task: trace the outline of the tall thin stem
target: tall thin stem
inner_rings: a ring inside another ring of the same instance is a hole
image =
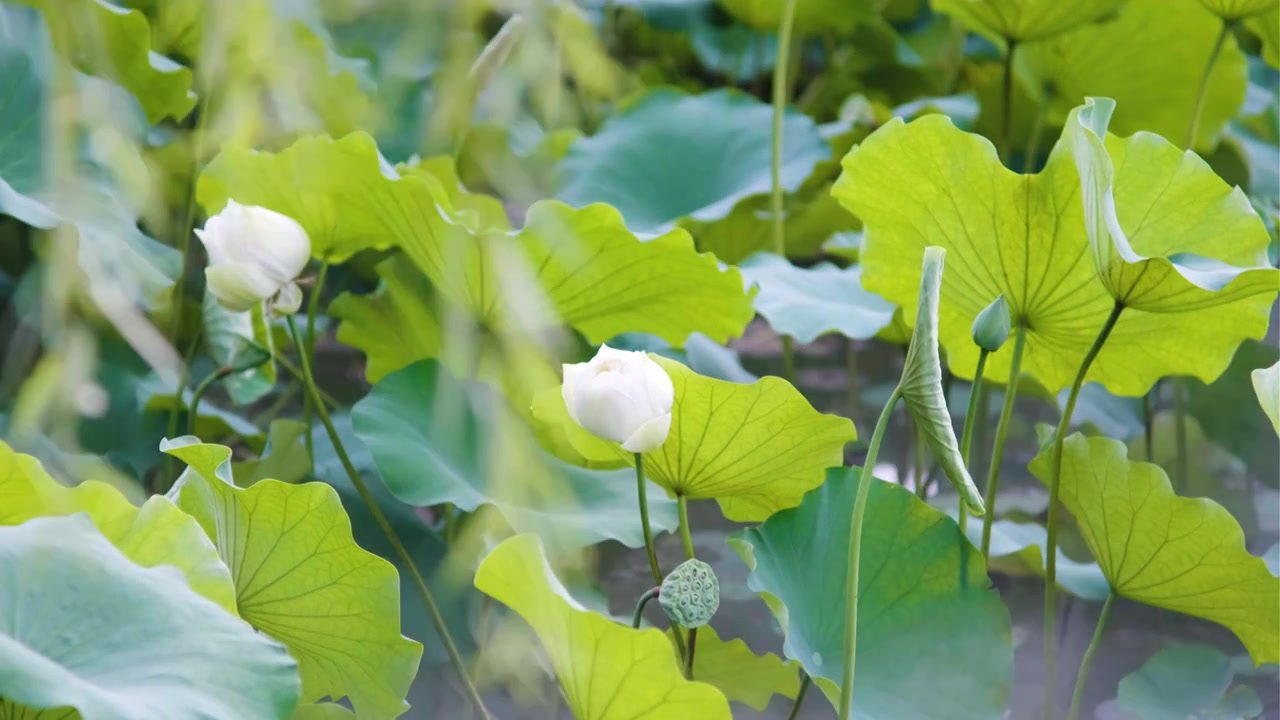
[[[859,575],[862,526],[877,456],[894,408],[901,396],[900,386],[891,394],[876,424],[860,477],[851,519],[847,572],[848,576],[846,591],[846,629],[844,649],[844,668],[839,709],[839,720],[849,720],[851,713],[855,672],[859,591]]]
[[[216,369],[203,379],[195,389],[190,404],[190,409],[188,415],[188,423],[187,434],[196,435],[196,426],[199,406],[204,395],[217,382],[231,374],[232,368],[223,366]],[[181,400],[180,396],[175,404],[180,406]]]
[[[1002,103],[1002,117],[1001,121],[999,154],[1008,162],[1008,151],[1011,140],[1012,132],[1013,79],[1014,71],[1014,59],[1017,42],[1008,39],[1003,72]]]
[[[1047,720],[1052,720],[1055,714],[1054,697],[1056,682],[1056,559],[1060,481],[1064,443],[1080,390],[1090,367],[1114,328],[1124,308],[1122,304],[1117,302],[1082,362],[1072,386],[1063,414],[1055,433],[1052,455],[1045,563],[1044,641],[1045,649],[1044,665],[1045,671],[1043,717]]]
[[[315,330],[315,322],[318,309],[320,296],[329,266],[328,261],[323,261],[320,266],[308,300],[305,346],[299,350],[309,357],[314,357],[316,341]],[[312,400],[309,393],[304,395],[303,421],[309,431],[304,435],[305,448],[310,463],[314,468],[314,453],[313,438],[310,429],[312,425]]]
[[[634,611],[631,625],[633,629],[638,629],[643,615],[643,611],[649,601],[655,598],[661,593],[661,586],[657,586],[648,590],[642,595],[638,601]]]
[[[1198,89],[1189,125],[1186,146],[1186,150],[1193,150],[1197,139],[1202,112],[1207,98],[1208,88],[1213,70],[1220,56],[1231,29],[1231,23],[1224,20],[1220,31],[1205,66]]]
[[[649,511],[647,503],[647,497],[646,482],[644,477],[642,453],[635,453],[635,465],[637,481],[637,492],[643,535],[650,568],[656,585],[662,585],[663,577],[657,558],[649,517]]]
[[[1008,383],[1005,388],[1004,400],[996,429],[994,444],[989,466],[985,498],[986,512],[983,518],[983,528],[981,544],[981,551],[985,561],[989,558],[989,554],[992,526],[994,520],[1003,454],[1008,430],[1017,396],[1027,327],[1024,322],[1018,321],[1015,330],[1013,352]]]
[[[1187,489],[1188,475],[1187,420],[1186,382],[1184,378],[1174,378],[1171,382],[1174,401],[1175,419],[1175,470],[1173,485],[1178,493],[1185,493]]]
[[[1159,385],[1157,380],[1157,384],[1147,393],[1143,395],[1141,404],[1144,429],[1144,439],[1145,443],[1144,454],[1144,460],[1149,463],[1154,462],[1153,429],[1153,405],[1152,401],[1153,397],[1158,391]]]
[[[785,110],[789,96],[789,66],[795,15],[798,0],[786,0],[779,30],[777,58],[773,74],[772,97],[771,164],[771,215],[774,250],[781,258],[786,258],[784,198],[781,176],[783,149],[783,133]],[[794,348],[792,338],[784,335],[782,349],[785,379],[794,384],[795,377]]]
[[[697,628],[690,628],[688,636],[688,649],[685,656],[684,673],[687,680],[694,680],[694,661],[696,646]]]
[[[1071,720],[1078,720],[1080,707],[1092,662],[1101,641],[1106,623],[1107,623],[1115,596],[1114,592],[1108,594],[1100,613],[1093,635],[1084,655],[1077,675],[1068,717]]]
[[[686,559],[693,559],[695,556],[694,546],[691,537],[691,531],[688,518],[687,501],[687,497],[680,493],[677,497],[679,522],[683,547]]]
[[[479,711],[482,717],[487,719],[492,717],[486,707],[449,632],[435,599],[424,579],[395,529],[389,522],[347,453],[320,395],[314,379],[310,360],[293,317],[289,315],[287,322],[292,339],[299,352],[305,386],[312,397],[313,404],[340,461],[350,480],[412,579],[422,597],[429,616],[440,639],[471,701]]]
[[[802,669],[801,672],[801,683],[791,711],[788,716],[788,720],[795,720],[798,718],[799,710],[812,683],[811,676]]]
[[[976,421],[978,408],[983,385],[984,373],[989,351],[981,349],[974,379],[971,387],[962,434],[960,447],[962,460],[966,468],[972,473],[970,462],[973,432]],[[959,497],[958,522],[962,534],[966,532],[968,516],[967,506],[963,497]]]

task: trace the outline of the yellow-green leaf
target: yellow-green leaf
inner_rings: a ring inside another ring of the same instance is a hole
[[[998,42],[1010,41],[1021,42],[1053,36],[1098,20],[1115,10],[1125,0],[1077,0],[1069,2],[1058,0],[932,0],[931,5],[934,10],[956,17],[967,28]]]
[[[520,534],[503,542],[481,562],[474,581],[477,588],[518,613],[536,632],[555,670],[571,714],[578,720],[668,720],[672,718],[696,718],[700,720],[730,720],[729,703],[717,688],[705,683],[687,681],[683,676],[672,644],[659,629],[635,630],[586,610],[569,596],[549,566],[537,536]]]
[[[1199,0],[1202,5],[1225,20],[1237,20],[1260,14],[1277,6],[1277,0]]]
[[[329,315],[341,320],[336,336],[339,341],[366,353],[365,375],[370,383],[375,383],[387,374],[421,360],[439,356],[444,346],[442,329],[435,312],[429,284],[418,270],[403,255],[380,261],[375,270],[381,281],[375,293],[359,295],[344,292],[329,305]]]
[[[1087,438],[1079,433],[1067,438],[1062,457],[1061,500],[1075,518],[1090,549],[1115,592],[1131,600],[1199,617],[1224,625],[1239,637],[1256,664],[1280,662],[1280,585],[1263,560],[1248,553],[1240,526],[1226,509],[1207,499],[1176,497],[1163,470],[1154,464],[1129,462],[1124,443],[1104,437]],[[1031,472],[1047,483],[1050,473],[1052,448],[1047,448],[1030,465]]]
[[[54,480],[34,457],[14,452],[7,444],[0,442],[0,526],[18,525],[37,517],[86,513],[103,535],[133,562],[144,567],[173,566],[180,570],[193,590],[234,615],[237,611],[231,575],[213,545],[195,520],[163,497],[153,496],[140,508],[133,505],[115,488],[103,482],[89,481],[74,487],[66,487]]]
[[[710,624],[698,629],[694,669],[694,676],[698,681],[708,683],[720,689],[728,700],[741,703],[763,712],[774,694],[793,699],[799,690],[800,679],[797,666],[771,653],[756,655],[741,638],[725,642]]]
[[[806,492],[823,483],[826,468],[843,464],[843,446],[857,437],[850,419],[818,413],[794,387],[780,378],[766,377],[747,385],[701,376],[676,361],[650,354],[670,375],[674,388],[673,418],[668,438],[659,450],[644,454],[645,475],[671,493],[692,499],[715,498],[728,519],[747,522],[763,520],[778,510],[798,505]],[[534,401],[534,416],[543,423],[564,429],[571,444],[589,461],[634,461],[618,444],[599,439],[574,423],[567,413],[559,386],[538,393]]]
[[[1275,427],[1276,431],[1280,435],[1280,362],[1267,368],[1254,370],[1251,374],[1252,383],[1259,402],[1262,408]]]
[[[230,479],[230,449],[188,437],[162,443],[162,449],[190,466],[171,492],[181,508],[197,519],[232,572],[240,616],[257,629],[283,642],[297,661],[302,683],[302,702],[348,697],[361,716],[395,718],[408,708],[404,698],[416,674],[423,646],[400,635],[399,576],[392,564],[358,547],[352,538],[351,525],[334,488],[322,483],[289,484],[265,479],[241,490]]]

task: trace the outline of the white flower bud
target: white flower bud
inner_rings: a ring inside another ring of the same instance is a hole
[[[577,424],[598,437],[620,443],[625,451],[640,453],[656,450],[664,443],[670,430],[674,392],[672,381],[666,371],[643,352],[620,351],[603,344],[591,362],[564,365],[563,397],[570,415]]]
[[[209,259],[206,275],[208,289],[226,308],[235,312],[244,312],[261,302],[270,300],[285,291],[279,310],[292,305],[292,295],[297,293],[288,289],[305,267],[311,255],[310,241],[303,227],[291,218],[266,208],[241,205],[229,199],[226,208],[207,220],[204,229],[194,231],[205,246]]]

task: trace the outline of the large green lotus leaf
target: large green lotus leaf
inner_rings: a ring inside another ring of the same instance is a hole
[[[1263,707],[1255,691],[1247,685],[1232,686],[1235,676],[1232,658],[1212,646],[1197,644],[1184,644],[1165,648],[1145,662],[1140,669],[1120,680],[1117,691],[1117,705],[1136,720],[1163,720],[1174,717],[1189,720],[1241,720],[1262,716]]]
[[[1270,66],[1280,68],[1280,7],[1276,7],[1270,11],[1250,18],[1245,21],[1246,27],[1261,38],[1263,47],[1262,57]]]
[[[1008,698],[1013,670],[1010,616],[987,578],[981,554],[963,537],[955,523],[902,487],[872,479],[864,523],[860,574],[857,661],[852,716],[869,720],[912,718],[1000,719]],[[785,630],[784,654],[800,663],[833,704],[838,702],[843,669],[848,548],[853,503],[861,477],[860,468],[831,468],[823,485],[807,495],[799,507],[776,513],[762,525],[731,536],[730,541],[751,570],[747,585],[764,598]],[[918,678],[932,677],[928,692],[919,692]],[[900,660],[911,657],[911,671],[903,673]]]
[[[1077,433],[1067,438],[1062,457],[1061,500],[1075,518],[1090,549],[1117,594],[1142,603],[1199,617],[1224,625],[1239,637],[1257,664],[1280,661],[1280,586],[1262,559],[1249,554],[1240,526],[1227,510],[1207,499],[1176,497],[1163,470],[1154,464],[1129,462],[1124,444],[1108,438],[1089,438]],[[1046,449],[1029,465],[1032,472],[1046,484],[1050,477],[1052,447]]]
[[[1267,368],[1254,370],[1251,374],[1251,380],[1261,408],[1271,421],[1278,434],[1280,434],[1280,362]]]
[[[1225,20],[1239,20],[1251,16],[1258,15],[1277,6],[1276,0],[1198,0],[1202,5]]]
[[[504,541],[483,560],[476,572],[475,587],[514,610],[532,627],[554,667],[571,714],[579,720],[664,720],[668,718],[696,718],[708,720],[728,720],[731,716],[727,700],[713,685],[685,680],[670,641],[657,629],[634,630],[587,610],[571,598],[550,567],[536,535],[518,535]]]
[[[158,717],[188,720],[272,720],[290,715],[299,698],[298,672],[284,647],[192,591],[172,567],[143,568],[130,561],[82,515],[33,519],[21,525],[0,528],[0,650],[0,716],[35,720],[74,717],[86,720],[132,720]]]
[[[334,489],[323,483],[288,484],[264,479],[245,489],[236,488],[230,478],[230,449],[188,437],[162,443],[162,449],[190,466],[171,492],[180,507],[199,521],[232,573],[240,616],[262,632],[283,642],[298,662],[303,703],[323,698],[349,698],[358,713],[372,717],[396,717],[407,708],[404,698],[417,670],[423,646],[400,635],[399,576],[388,562],[359,548],[352,538],[350,522]]]
[[[1108,98],[1087,98],[1084,106],[1069,115],[1063,137],[1074,158],[1081,179],[1081,198],[1085,213],[1085,224],[1096,269],[1103,284],[1115,299],[1127,308],[1152,312],[1181,312],[1212,307],[1255,295],[1274,295],[1280,291],[1280,271],[1270,266],[1239,268],[1223,263],[1201,261],[1177,263],[1166,257],[1145,257],[1135,252],[1117,218],[1114,192],[1115,170],[1105,142],[1109,122],[1116,103]],[[1190,203],[1192,199],[1216,190],[1221,181],[1214,174],[1199,174],[1198,183],[1189,182],[1179,189],[1178,199]],[[1266,263],[1266,255],[1260,252],[1254,263]]]
[[[1060,125],[1084,96],[1110,97],[1117,101],[1113,131],[1125,135],[1143,130],[1154,132],[1181,146],[1186,143],[1190,121],[1204,69],[1221,29],[1221,23],[1196,0],[1127,0],[1114,19],[1018,49],[1023,62],[1041,89],[1051,125]],[[1247,83],[1246,58],[1230,35],[1213,68],[1195,142],[1197,148],[1211,149],[1224,124],[1236,114],[1244,101]]]
[[[756,655],[741,638],[725,642],[710,624],[699,628],[698,632],[693,676],[699,681],[715,686],[731,701],[740,702],[759,711],[765,710],[774,694],[786,698],[794,698],[799,690],[798,668],[793,662],[785,661],[771,653]]]
[[[554,201],[538,202],[529,209],[524,228],[511,234],[493,216],[496,200],[459,191],[451,172],[444,177],[436,164],[395,170],[382,160],[370,136],[356,132],[342,139],[304,138],[276,155],[228,148],[214,160],[201,177],[197,195],[208,212],[217,212],[228,198],[277,210],[300,222],[311,236],[313,254],[337,262],[362,249],[400,247],[444,296],[488,323],[501,326],[534,327],[562,320],[598,343],[624,331],[649,331],[677,344],[697,330],[721,342],[740,333],[753,314],[737,270],[719,268],[713,256],[697,254],[687,233],[677,230],[644,242],[628,231],[617,211],[601,204],[575,209]],[[689,313],[691,305],[706,312]]]
[[[1103,18],[1120,6],[1124,0],[1080,0],[1076,2],[1060,2],[1056,0],[931,0],[931,7],[935,10],[955,17],[967,28],[998,42],[1009,41],[1021,42],[1054,36]]]
[[[827,31],[846,33],[852,31],[859,21],[876,15],[875,4],[869,0],[806,0],[796,5],[793,31],[801,36]],[[720,0],[719,4],[732,15],[742,22],[763,30],[777,31],[781,24],[785,3],[774,0]]]
[[[232,614],[237,614],[234,589],[229,573],[209,539],[194,520],[163,497],[151,497],[139,508],[130,503],[119,490],[103,482],[89,481],[74,487],[66,487],[51,477],[35,457],[14,452],[7,444],[0,442],[0,526],[20,525],[34,518],[86,513],[103,535],[131,561],[143,567],[172,566],[181,570],[190,588]]]
[[[124,193],[111,182],[108,172],[79,172],[55,180],[46,150],[51,143],[49,110],[55,99],[52,85],[58,60],[53,56],[47,32],[33,10],[0,5],[0,76],[5,77],[5,87],[0,99],[0,197],[0,212],[43,231],[72,226],[78,235],[77,255],[87,288],[97,302],[110,307],[123,300],[154,304],[178,275],[181,257],[176,250],[158,243],[137,229],[138,217]]]
[[[379,263],[375,269],[380,281],[376,292],[363,295],[345,293],[333,300],[328,309],[329,315],[342,321],[335,335],[340,342],[359,349],[366,354],[365,376],[370,383],[376,383],[387,374],[421,360],[439,356],[444,348],[443,331],[435,310],[436,301],[425,278],[409,260],[402,256],[393,256]]]
[[[128,10],[101,0],[15,0],[20,4],[39,8],[46,18],[55,47],[83,72],[117,82],[125,87],[139,100],[151,124],[168,117],[180,122],[194,108],[197,96],[191,91],[192,75],[190,70],[150,50],[150,27],[145,15],[135,10]]]
[[[1022,369],[1054,393],[1069,384],[1115,303],[1095,273],[1080,197],[1080,182],[1067,144],[1059,141],[1041,174],[1023,176],[1004,169],[987,139],[959,131],[943,116],[929,116],[907,124],[892,120],[844,158],[844,173],[834,192],[867,226],[861,253],[864,287],[913,313],[924,246],[938,243],[949,250],[950,270],[944,279],[940,308],[940,337],[953,372],[964,378],[973,376],[979,352],[969,333],[974,317],[996,297],[1004,293],[1014,321],[1028,326]],[[1116,169],[1114,195],[1118,219],[1136,252],[1153,257],[1187,252],[1235,265],[1252,266],[1269,242],[1266,230],[1242,193],[1220,182],[1206,164],[1157,137],[1146,133],[1123,139],[1108,136],[1107,147]],[[1209,382],[1220,374],[1243,339],[1263,336],[1274,295],[1261,294],[1216,307],[1181,313],[1124,312],[1087,377],[1119,395],[1142,395],[1158,377],[1191,374]],[[985,375],[994,382],[1007,382],[1012,351],[1009,345],[990,356]]]
[[[873,337],[891,322],[895,306],[862,288],[860,267],[839,268],[829,263],[822,263],[810,268],[798,268],[786,259],[771,253],[756,253],[738,265],[744,280],[759,287],[755,302],[756,311],[766,319],[775,332],[795,338],[798,342],[808,343],[825,334],[835,332],[850,338],[865,339]]]
[[[1045,567],[1045,548],[1047,544],[1047,532],[1041,525],[1000,519],[991,523],[990,568],[993,572],[1021,573],[1029,572],[1043,578]],[[1110,585],[1095,562],[1078,562],[1067,557],[1059,547],[1057,551],[1056,580],[1059,588],[1076,596],[1099,602],[1103,601],[1110,594]],[[981,545],[982,523],[970,522],[966,530],[968,538],[976,547]]]
[[[689,218],[680,219],[677,224],[692,234],[700,251],[713,253],[723,262],[735,264],[756,253],[775,249],[770,196],[758,194],[741,199],[725,217],[705,222]],[[787,194],[784,201],[784,230],[787,256],[793,258],[811,258],[821,254],[823,244],[836,233],[855,230],[860,227],[856,219],[829,195],[830,183],[812,198],[802,188],[799,192]]]
[[[423,361],[387,375],[352,410],[352,426],[372,456],[388,489],[400,500],[415,507],[451,503],[469,512],[483,505],[494,505],[516,532],[536,532],[557,547],[581,547],[612,539],[635,548],[644,544],[638,517],[634,470],[597,471],[571,466],[544,453],[503,398],[484,385],[464,385],[435,361]],[[650,522],[656,531],[677,529],[675,502],[652,490],[649,494]]]
[[[667,441],[657,450],[644,454],[644,474],[673,494],[693,499],[716,498],[726,518],[744,522],[761,521],[781,509],[798,505],[805,493],[822,483],[826,468],[843,463],[843,447],[857,436],[850,419],[816,412],[800,392],[780,377],[766,377],[748,385],[702,377],[676,361],[651,355],[670,375],[674,388],[673,419]],[[571,444],[588,460],[633,462],[633,457],[618,444],[602,440],[574,423],[567,413],[559,386],[539,392],[534,398],[534,416],[545,425],[563,428]]]
[[[685,217],[704,222],[723,218],[745,197],[770,191],[770,153],[772,108],[751,96],[735,90],[720,90],[694,96],[669,88],[652,90],[626,103],[621,111],[606,121],[597,134],[575,141],[559,166],[560,188],[557,197],[575,207],[603,201],[619,209],[631,229],[656,232]],[[811,119],[793,110],[784,119],[783,139],[785,151],[780,177],[785,190],[794,192],[811,173],[817,163],[828,158],[830,149]]]

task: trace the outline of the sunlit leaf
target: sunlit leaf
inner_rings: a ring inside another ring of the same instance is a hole
[[[877,4],[868,0],[807,0],[796,5],[794,24],[795,32],[802,35],[813,34],[823,31],[832,31],[843,34],[851,31],[859,21],[875,16]],[[777,31],[781,23],[785,3],[774,0],[721,0],[720,4],[733,16],[746,24],[765,30]]]
[[[728,700],[742,703],[757,710],[764,711],[774,694],[793,699],[799,690],[798,668],[794,663],[785,661],[772,653],[756,654],[740,639],[723,641],[711,625],[699,627],[694,665],[694,677],[721,690]]]
[[[751,384],[738,384],[701,376],[672,360],[651,355],[668,373],[673,381],[675,401],[669,437],[659,450],[645,454],[645,475],[672,493],[692,499],[715,498],[727,518],[737,521],[761,521],[783,508],[797,505],[806,492],[822,483],[826,468],[843,463],[843,446],[857,437],[850,419],[818,413],[793,386],[778,377],[765,377]],[[534,399],[534,414],[542,423],[563,428],[573,446],[589,460],[633,462],[632,456],[618,445],[593,436],[570,419],[558,386],[541,392]]]
[[[1202,5],[1225,20],[1237,20],[1256,15],[1276,7],[1276,0],[1198,0]]]
[[[1175,717],[1190,720],[1247,719],[1262,716],[1263,707],[1256,693],[1246,684],[1231,689],[1235,678],[1232,659],[1217,649],[1207,645],[1185,644],[1169,647],[1152,656],[1140,669],[1118,681],[1117,700],[1119,707],[1138,720],[1162,720]]]
[[[1271,421],[1278,434],[1280,434],[1280,362],[1268,368],[1255,370],[1251,374],[1252,383],[1260,405],[1265,413]]]
[[[1275,7],[1271,11],[1249,18],[1245,22],[1245,26],[1261,38],[1263,47],[1262,55],[1265,61],[1273,67],[1280,68],[1280,7]]]
[[[74,708],[83,720],[130,720],[147,717],[204,717],[213,720],[288,717],[298,700],[299,682],[295,663],[280,645],[189,589],[178,572],[168,567],[144,568],[134,564],[101,535],[85,515],[33,519],[19,526],[0,528],[0,603],[0,669],[5,699],[0,699],[0,713],[7,717],[65,718],[71,715],[64,708]],[[38,709],[64,709],[56,713],[40,713]]]
[[[990,569],[995,572],[1018,573],[1031,573],[1042,578],[1045,570],[1045,548],[1047,544],[1047,533],[1044,527],[1034,523],[1015,522],[1001,519],[992,522],[990,546]],[[1078,562],[1068,558],[1059,546],[1057,550],[1056,580],[1060,589],[1079,597],[1099,602],[1104,601],[1110,592],[1110,587],[1097,564],[1093,562]],[[966,529],[967,535],[974,546],[980,546],[983,524],[971,522]]]
[[[355,720],[357,716],[353,712],[341,705],[334,703],[323,702],[300,705],[289,720]]]
[[[463,385],[436,362],[424,361],[387,375],[352,410],[352,426],[370,452],[387,487],[399,499],[414,507],[450,503],[467,512],[493,504],[516,532],[536,532],[554,546],[581,547],[612,539],[636,548],[644,544],[638,513],[634,470],[595,471],[572,466],[544,454],[502,397],[484,385]],[[677,529],[675,503],[654,488],[648,493],[651,525],[655,531]]]
[[[1065,3],[1054,0],[931,0],[932,9],[957,17],[967,28],[998,42],[1010,40],[1020,42],[1054,36],[1103,18],[1119,7],[1124,0],[1083,0]]]
[[[140,508],[133,505],[116,488],[101,482],[89,481],[74,487],[66,487],[52,478],[34,457],[14,452],[7,444],[0,442],[0,526],[20,525],[34,518],[85,513],[103,535],[129,560],[143,567],[172,566],[181,571],[191,589],[234,615],[237,611],[230,574],[209,539],[194,520],[165,498],[152,496]]]
[[[718,90],[698,96],[663,87],[626,102],[621,112],[611,117],[595,135],[575,141],[559,166],[560,184],[558,198],[576,207],[602,201],[619,209],[631,229],[642,231],[662,231],[685,216],[702,222],[726,217],[740,199],[770,190],[771,107],[749,95],[733,90]],[[785,119],[783,140],[786,151],[781,169],[782,186],[794,192],[809,175],[817,163],[829,157],[829,148],[811,119],[792,110]]]
[[[246,487],[262,479],[271,479],[293,484],[302,480],[310,473],[312,463],[303,440],[308,431],[307,424],[296,420],[281,418],[272,421],[268,429],[266,445],[258,459],[233,463],[234,478],[239,485]]]
[[[1223,507],[1206,499],[1175,497],[1166,475],[1157,465],[1129,462],[1124,444],[1107,438],[1088,438],[1076,433],[1067,439],[1062,458],[1061,501],[1077,520],[1088,546],[1117,594],[1135,601],[1207,619],[1225,626],[1240,638],[1256,664],[1280,661],[1280,586],[1260,558],[1250,555],[1245,547],[1244,534],[1236,520]],[[1052,451],[1049,447],[1030,464],[1031,471],[1043,481],[1048,482]]]
[[[684,680],[673,645],[658,629],[634,630],[585,609],[570,597],[549,566],[537,536],[519,535],[504,541],[485,558],[476,572],[475,587],[514,610],[535,630],[558,676],[571,714],[579,720],[663,720],[676,717],[728,720],[731,716],[727,699],[712,685]]]
[[[1023,369],[1054,393],[1069,384],[1115,303],[1098,279],[1090,253],[1076,170],[1066,142],[1060,142],[1039,175],[1018,175],[1003,168],[987,140],[957,130],[942,116],[929,116],[907,124],[892,120],[844,158],[845,172],[834,192],[867,226],[861,256],[866,288],[914,312],[920,259],[927,244],[947,247],[950,260],[940,303],[940,337],[953,371],[964,378],[973,375],[979,352],[968,333],[975,315],[1001,293],[1008,299],[1014,326],[1027,325]],[[1223,184],[1201,160],[1150,134],[1124,139],[1110,137],[1106,146],[1116,167],[1114,194],[1119,222],[1137,253],[1158,257],[1190,252],[1234,265],[1252,266],[1269,241],[1266,230],[1242,193]],[[1160,376],[1186,374],[1210,381],[1220,375],[1243,338],[1263,336],[1274,292],[1241,299],[1219,307],[1172,314],[1126,310],[1089,371],[1089,378],[1122,395],[1141,395]],[[988,359],[986,378],[1007,382],[1012,351],[1011,343]]]
[[[981,555],[960,533],[955,523],[899,486],[872,479],[863,531],[853,716],[870,720],[932,717],[988,719],[1002,715],[1014,672],[1009,613],[988,581]],[[799,507],[777,513],[760,526],[732,536],[730,541],[751,570],[747,585],[762,596],[785,630],[784,655],[799,662],[835,705],[843,672],[848,547],[852,507],[862,472],[857,468],[832,468],[822,486],[807,495]],[[928,692],[920,692],[918,678],[931,677]],[[903,658],[910,658],[908,671],[904,670]]]
[[[761,288],[755,299],[756,311],[766,319],[777,334],[791,336],[801,343],[808,343],[829,332],[835,332],[850,338],[867,339],[873,337],[892,320],[894,305],[863,289],[861,283],[861,268],[857,266],[841,269],[827,263],[804,269],[794,266],[786,259],[771,253],[758,253],[738,264],[745,281]]]
[[[230,449],[188,437],[165,442],[162,449],[190,466],[169,494],[177,497],[179,506],[199,521],[232,572],[240,616],[257,629],[285,643],[298,663],[303,703],[320,699],[349,697],[357,711],[381,717],[396,717],[408,707],[403,700],[416,673],[422,646],[400,635],[399,579],[392,565],[360,548],[353,542],[349,521],[333,488],[321,483],[288,484],[265,479],[243,490],[230,481]]]
[[[343,293],[328,306],[330,315],[343,321],[338,327],[336,336],[340,342],[359,349],[366,354],[365,377],[373,384],[389,373],[421,360],[437,357],[443,349],[443,331],[437,318],[429,284],[413,264],[402,255],[381,261],[375,268],[380,281],[376,292],[363,295]]]

